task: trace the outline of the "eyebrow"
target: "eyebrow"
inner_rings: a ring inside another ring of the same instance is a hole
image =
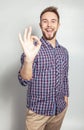
[[[48,20],[46,19],[42,19],[42,21],[44,20]]]
[[[56,19],[50,19],[56,21],[58,20]],[[42,19],[42,21],[44,20],[48,20],[46,19]]]

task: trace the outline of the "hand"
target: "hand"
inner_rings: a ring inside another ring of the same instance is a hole
[[[41,43],[38,37],[34,36],[31,36],[32,29],[30,26],[28,30],[26,27],[24,34],[24,38],[22,40],[22,37],[20,33],[19,34],[19,39],[22,46],[24,52],[29,61],[33,61],[39,50],[41,45]],[[37,41],[37,45],[36,46],[33,44],[34,42],[35,39]]]
[[[68,97],[66,96],[65,95],[64,99],[66,103],[67,107],[68,105]]]

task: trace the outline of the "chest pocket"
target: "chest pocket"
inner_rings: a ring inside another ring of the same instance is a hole
[[[41,72],[51,69],[52,66],[51,61],[51,57],[48,56],[50,55],[41,55],[39,59],[38,60],[38,71]]]

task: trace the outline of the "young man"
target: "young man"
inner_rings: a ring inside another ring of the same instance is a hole
[[[60,20],[57,8],[51,6],[43,10],[40,16],[40,27],[42,31],[42,37],[39,41],[39,38],[31,35],[32,31],[31,27],[25,29],[23,40],[21,34],[19,34],[20,43],[21,43],[24,52],[21,57],[21,67],[18,76],[20,83],[25,86],[28,86],[27,97],[27,105],[26,126],[26,130],[60,130],[61,125],[67,109],[68,103],[69,90],[68,89],[68,53],[66,49],[64,47],[60,45],[56,39],[56,34],[59,27],[59,22]]]

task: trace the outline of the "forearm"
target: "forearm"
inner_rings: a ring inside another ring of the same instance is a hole
[[[23,79],[27,80],[31,80],[32,78],[32,66],[33,62],[28,60],[28,58],[26,57],[24,57],[24,62],[22,67],[20,71],[20,74]]]

